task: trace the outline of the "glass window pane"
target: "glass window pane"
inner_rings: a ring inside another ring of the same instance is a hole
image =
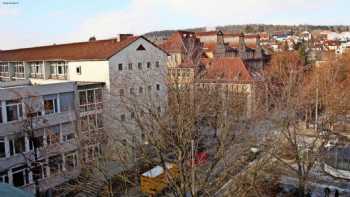
[[[88,90],[87,93],[87,97],[88,103],[94,103],[94,90]]]
[[[73,93],[62,93],[64,94],[60,94],[60,106],[61,112],[74,110],[74,97]]]

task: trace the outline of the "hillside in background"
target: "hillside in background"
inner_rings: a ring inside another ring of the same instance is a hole
[[[292,31],[296,33],[304,31],[327,30],[333,31],[337,32],[350,31],[350,26],[340,25],[335,26],[317,25],[283,25],[261,24],[250,24],[248,25],[232,25],[218,26],[217,25],[216,30],[228,31],[233,32],[243,32],[247,33],[264,32],[287,31]],[[155,38],[155,37],[159,39],[163,39],[169,36],[174,32],[177,30],[165,30],[163,31],[158,31],[150,32],[143,35],[152,40]],[[181,30],[194,31],[194,32],[201,31],[206,31],[207,27],[198,27],[200,28],[183,29]]]

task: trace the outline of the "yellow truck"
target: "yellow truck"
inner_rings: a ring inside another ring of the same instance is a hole
[[[179,174],[179,171],[176,165],[171,163],[165,163],[166,169],[164,170],[163,166],[159,165],[146,172],[144,172],[141,176],[141,191],[149,196],[155,196],[161,192],[168,187],[169,183],[175,181]]]

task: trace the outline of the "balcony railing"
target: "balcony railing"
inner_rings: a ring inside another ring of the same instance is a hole
[[[80,112],[86,112],[98,110],[102,110],[103,108],[103,103],[101,102],[96,102],[98,103],[94,103],[88,104],[80,105]]]
[[[9,72],[0,72],[0,77],[9,77]]]
[[[58,74],[50,74],[50,79],[51,79],[66,80],[67,78],[67,74],[62,74],[64,75]]]
[[[32,73],[30,74],[31,78],[43,79],[44,78],[42,73]]]
[[[25,78],[25,77],[24,73],[20,73],[16,72],[14,77],[17,78]]]

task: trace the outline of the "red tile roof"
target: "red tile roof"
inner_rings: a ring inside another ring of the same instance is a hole
[[[208,81],[225,82],[252,82],[253,80],[249,72],[246,67],[241,58],[215,58],[213,59],[201,62],[207,63],[207,72],[204,78],[204,81]]]
[[[24,61],[47,60],[106,60],[126,47],[136,40],[141,37],[129,37],[119,42],[115,39],[100,40],[94,41],[62,44],[29,48],[26,48],[0,51],[0,61]]]
[[[186,51],[186,47],[189,43],[190,42],[195,41],[190,39],[191,38],[196,39],[195,33],[191,32],[183,31],[178,31],[174,33],[165,41],[165,42],[159,45],[159,47],[170,53],[181,53]]]
[[[207,42],[203,44],[203,49],[206,51],[215,51],[217,46],[217,43],[215,42]]]
[[[197,37],[198,36],[210,36],[217,35],[217,31],[207,31],[203,32],[197,32],[195,33]]]

